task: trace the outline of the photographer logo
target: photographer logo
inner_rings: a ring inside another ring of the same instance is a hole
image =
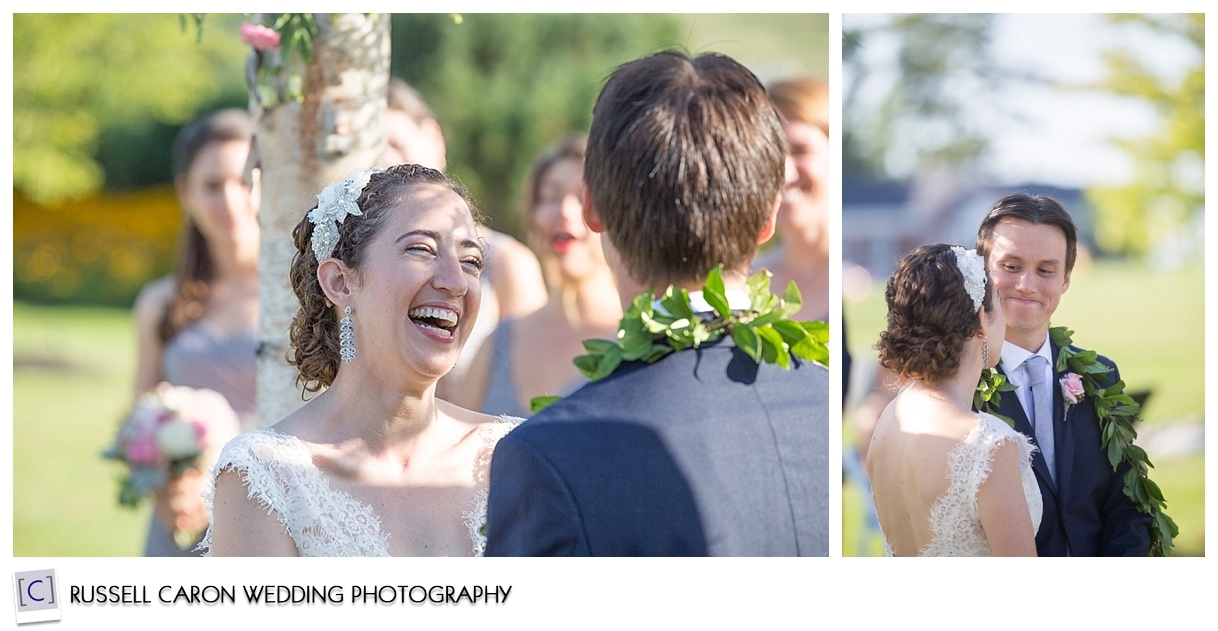
[[[14,573],[16,620],[17,624],[57,620],[61,618],[55,570],[50,569]]]

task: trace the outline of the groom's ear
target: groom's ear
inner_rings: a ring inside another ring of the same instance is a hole
[[[782,201],[782,192],[780,191],[776,197],[766,222],[758,236],[757,243],[759,245],[769,240],[775,234],[776,228],[776,220]]]
[[[592,232],[601,233],[604,231],[604,225],[600,220],[598,214],[593,205],[590,191],[586,183],[582,187],[582,196],[583,200],[582,211],[583,219],[585,223]]]

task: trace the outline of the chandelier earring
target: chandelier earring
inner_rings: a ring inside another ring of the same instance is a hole
[[[340,321],[340,331],[339,335],[340,345],[340,358],[349,366],[355,356],[355,350],[353,324],[353,320],[351,317],[351,308],[349,305],[345,307],[344,316]]]

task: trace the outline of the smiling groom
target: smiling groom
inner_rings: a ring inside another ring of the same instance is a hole
[[[1123,493],[1123,478],[1130,465],[1123,461],[1114,472],[1101,445],[1101,430],[1094,406],[1088,399],[1065,408],[1061,382],[1064,375],[1054,365],[1060,349],[1049,340],[1050,320],[1068,286],[1076,257],[1077,230],[1069,214],[1059,202],[1047,196],[1032,196],[1020,193],[999,200],[984,219],[978,233],[976,250],[984,256],[1006,320],[1006,332],[999,369],[1018,390],[1002,398],[996,411],[1014,420],[1016,429],[1030,438],[1039,447],[1032,460],[1045,510],[1036,537],[1037,556],[1145,556],[1149,553],[1151,517],[1141,512]],[[1100,355],[1097,360],[1112,369],[1102,385],[1109,386],[1121,379],[1114,363]]]
[[[654,362],[625,361],[610,375],[545,408],[497,443],[491,466],[486,547],[487,556],[685,556],[826,556],[828,552],[828,373],[824,365],[793,359],[790,370],[752,360],[727,334],[715,342],[673,352]],[[729,309],[749,308],[745,282],[757,245],[771,237],[783,187],[786,142],[778,114],[757,77],[729,57],[709,53],[692,59],[681,53],[665,52],[624,64],[610,76],[595,104],[585,160],[585,222],[600,235],[626,310],[635,296],[652,286],[659,295],[669,284],[689,290],[695,311],[710,312],[700,290],[711,270],[721,263]]]

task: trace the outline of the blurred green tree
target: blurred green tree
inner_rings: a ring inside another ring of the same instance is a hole
[[[1038,82],[1044,79],[1005,65],[991,47],[995,16],[988,14],[915,14],[891,16],[874,25],[875,16],[843,17],[843,173],[876,179],[911,177],[924,168],[943,166],[975,171],[983,168],[992,128],[996,123],[1019,120],[1018,110],[1004,100],[1004,87],[1013,82]]]
[[[78,216],[99,197],[165,186],[170,182],[170,144],[180,126],[201,113],[224,106],[251,106],[246,84],[248,46],[240,42],[238,24],[256,20],[255,14],[207,14],[203,16],[171,14],[14,14],[14,192],[23,199],[16,207],[18,251],[45,250],[50,233],[34,226],[58,226],[57,242],[70,243],[79,233],[97,237],[91,224]],[[448,14],[391,15],[392,72],[418,87],[436,112],[447,137],[449,170],[467,184],[497,229],[524,236],[518,205],[525,174],[534,157],[565,134],[586,130],[600,86],[617,64],[669,47],[684,48],[693,53],[722,50],[749,64],[758,74],[800,71],[827,58],[827,15],[814,22],[809,16],[745,15],[553,15],[465,14],[459,24]],[[164,253],[125,273],[121,287],[108,281],[118,273],[65,256],[54,259],[91,279],[49,292],[49,270],[65,268],[27,264],[14,272],[22,277],[22,299],[94,300],[103,295],[110,304],[130,303],[129,287],[168,271],[172,247],[165,245]],[[171,241],[177,213],[170,196],[159,196],[164,206],[142,205],[136,213],[165,213],[154,220],[166,232],[147,239]],[[149,216],[123,216],[124,235]],[[131,244],[112,239],[111,249]],[[193,18],[202,17],[200,32]]]
[[[1113,25],[1142,30],[1191,50],[1192,62],[1171,76],[1147,67],[1137,52],[1123,47],[1106,53],[1108,72],[1103,80],[1087,87],[1148,102],[1160,116],[1159,127],[1146,137],[1112,139],[1133,161],[1134,177],[1122,185],[1097,185],[1085,191],[1101,219],[1097,224],[1097,241],[1105,250],[1169,258],[1168,265],[1199,261],[1202,254],[1201,229],[1204,210],[1205,75],[1204,70],[1205,14],[1172,14],[1168,15],[1112,15],[1107,18]]]
[[[241,70],[245,49],[236,35],[238,15],[218,16],[207,24],[207,30],[232,31],[233,37],[197,37],[193,26],[183,29],[177,14],[44,14],[18,13],[13,15],[13,144],[14,188],[40,204],[52,204],[84,197],[103,188],[108,174],[96,157],[105,131],[123,130],[110,136],[116,140],[166,136],[157,125],[182,125],[210,103],[245,92]],[[160,178],[168,179],[168,144],[162,151]],[[147,158],[147,143],[139,151]]]
[[[432,107],[442,127],[448,146],[448,171],[471,189],[484,213],[493,218],[495,229],[523,236],[518,208],[524,176],[534,158],[565,134],[587,131],[593,105],[603,82],[619,63],[678,44],[680,31],[674,16],[611,14],[464,14],[459,25],[447,14],[393,14],[391,72],[416,87]]]

